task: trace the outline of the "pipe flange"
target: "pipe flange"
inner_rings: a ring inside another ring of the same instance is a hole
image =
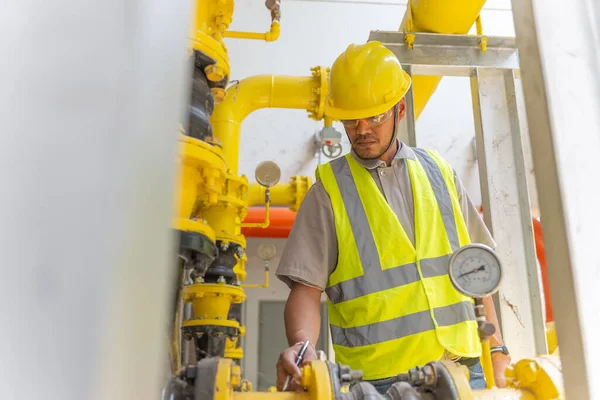
[[[312,182],[310,178],[306,176],[293,176],[290,180],[290,184],[292,188],[294,195],[294,203],[290,205],[290,209],[295,212],[298,211],[308,191],[312,184]]]
[[[324,115],[325,106],[325,102],[329,93],[329,76],[330,68],[328,67],[317,66],[310,69],[313,77],[319,79],[319,86],[312,89],[317,96],[317,105],[312,109],[308,110],[309,117],[317,121],[323,119]]]

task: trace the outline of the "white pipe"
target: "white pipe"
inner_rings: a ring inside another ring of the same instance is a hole
[[[167,291],[174,261],[170,220],[172,216],[177,130],[184,108],[185,90],[189,81],[184,59],[190,18],[190,2],[165,0],[143,1],[106,0],[99,2],[58,0],[43,2],[19,1],[3,2],[0,8],[0,177],[0,399],[158,399],[168,355],[162,332],[166,333]]]

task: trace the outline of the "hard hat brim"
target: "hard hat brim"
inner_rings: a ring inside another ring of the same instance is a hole
[[[350,120],[367,118],[381,114],[387,111],[400,101],[406,94],[410,88],[411,84],[411,80],[409,78],[406,85],[398,92],[399,94],[393,99],[376,107],[372,107],[367,109],[351,110],[339,108],[330,105],[329,97],[326,101],[325,104],[324,114],[328,117],[334,120]]]

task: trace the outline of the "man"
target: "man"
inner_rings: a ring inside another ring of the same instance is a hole
[[[408,147],[397,139],[397,129],[406,112],[405,95],[410,86],[410,78],[403,70],[394,54],[377,41],[361,45],[351,45],[334,61],[330,76],[330,94],[326,106],[326,115],[342,122],[352,146],[351,154],[317,167],[317,181],[308,192],[299,211],[277,271],[277,276],[291,287],[285,311],[285,327],[290,347],[281,353],[277,366],[279,389],[288,374],[299,380],[301,371],[293,364],[303,341],[317,342],[320,326],[320,299],[323,291],[327,292],[329,321],[337,361],[363,371],[364,379],[372,382],[381,394],[385,393],[399,373],[434,360],[453,359],[465,365],[471,370],[471,387],[485,388],[479,357],[481,349],[471,300],[454,289],[448,275],[448,260],[452,253],[462,246],[475,241],[495,247],[494,242],[454,171],[437,153]],[[491,338],[496,384],[504,387],[503,373],[510,360],[501,338],[493,303],[489,297],[484,302],[488,318],[498,332]],[[316,359],[315,347],[309,346],[304,362]]]

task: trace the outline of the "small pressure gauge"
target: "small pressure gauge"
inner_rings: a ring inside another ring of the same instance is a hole
[[[266,188],[270,188],[278,183],[281,175],[281,171],[279,167],[275,162],[271,161],[263,161],[256,167],[255,174],[255,178],[258,183]]]
[[[487,246],[480,244],[471,244],[462,247],[454,253],[449,262],[449,273],[451,281],[457,290],[466,295],[475,298],[480,298],[488,296],[496,292],[500,285],[502,277],[502,267],[499,259],[495,252]]]
[[[258,247],[258,255],[262,260],[267,261],[271,260],[275,255],[276,253],[276,249],[274,245],[272,244],[261,243]]]

